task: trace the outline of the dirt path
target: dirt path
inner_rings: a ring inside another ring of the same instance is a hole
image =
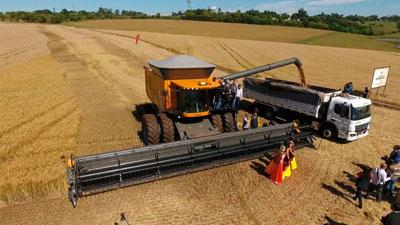
[[[257,171],[266,165],[266,159],[260,159],[137,186],[80,199],[75,210],[66,198],[65,186],[61,189],[58,196],[26,201],[20,203],[0,204],[0,212],[1,224],[113,224],[119,221],[119,213],[125,212],[130,224],[297,224],[303,225],[323,224],[325,215],[335,220],[355,225],[378,224],[381,216],[389,211],[389,204],[385,202],[379,204],[369,199],[365,201],[365,209],[359,210],[352,198],[353,194],[350,189],[352,175],[359,171],[362,166],[376,166],[380,161],[380,157],[387,152],[395,140],[400,140],[400,133],[393,132],[398,126],[392,119],[400,117],[400,111],[374,107],[373,128],[369,137],[352,143],[340,144],[327,141],[317,142],[319,150],[304,149],[297,153],[299,169],[280,186],[274,185]],[[141,145],[137,132],[141,128],[131,113],[136,104],[145,103],[147,99],[144,90],[143,65],[150,59],[160,59],[175,53],[165,48],[161,48],[146,42],[136,45],[129,36],[114,35],[93,31],[60,26],[46,26],[37,28],[48,40],[48,52],[59,67],[57,75],[62,78],[62,84],[68,94],[63,98],[40,110],[30,116],[35,117],[40,117],[61,107],[60,111],[54,115],[54,120],[38,120],[45,124],[37,130],[48,129],[46,125],[64,117],[72,110],[74,120],[63,120],[58,123],[59,130],[75,124],[69,135],[70,144],[63,144],[64,148],[72,145],[74,154],[84,154],[131,147]],[[10,124],[0,131],[0,143],[7,146],[11,139],[4,132],[17,132],[29,122],[31,117],[27,117],[15,125]],[[225,51],[211,39],[201,38],[206,42],[190,48],[192,52],[206,55],[201,46],[214,42],[215,51]],[[238,58],[249,58],[240,51],[240,47],[223,40],[225,48]],[[51,172],[64,179],[63,168],[61,167]],[[58,152],[49,164],[61,164]],[[250,60],[244,64],[258,64]]]

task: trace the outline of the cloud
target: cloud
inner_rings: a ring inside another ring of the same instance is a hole
[[[364,0],[312,0],[307,3],[307,5],[314,6],[320,6],[335,5],[339,5],[350,4],[360,2],[366,1]]]
[[[262,11],[266,10],[275,11],[279,13],[292,13],[297,12],[298,9],[303,8],[307,10],[308,12],[313,13],[319,11],[320,11],[321,6],[322,7],[333,5],[342,5],[356,3],[365,1],[367,0],[283,0],[285,1],[272,2],[261,4],[255,8]]]
[[[262,11],[266,10],[270,11],[274,11],[282,13],[282,12],[291,13],[297,12],[298,9],[303,7],[304,9],[304,2],[302,1],[291,0],[287,0],[285,1],[269,3],[265,3],[260,5],[259,6],[255,8]]]

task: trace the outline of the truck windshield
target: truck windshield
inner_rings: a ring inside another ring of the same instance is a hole
[[[204,90],[182,90],[179,92],[180,96],[179,103],[182,111],[188,113],[192,113],[203,112],[208,110],[207,99],[207,92]]]
[[[360,107],[351,107],[351,120],[359,120],[364,119],[370,117],[371,113],[370,112],[370,105],[366,106]]]

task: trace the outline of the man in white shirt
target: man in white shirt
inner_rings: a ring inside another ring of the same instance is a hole
[[[372,170],[370,174],[371,178],[371,183],[377,191],[376,199],[379,203],[382,199],[382,197],[383,187],[384,183],[390,180],[390,177],[387,177],[386,169],[388,164],[384,163],[382,164],[381,164],[379,168],[376,168]]]
[[[241,84],[239,84],[236,90],[236,92],[233,105],[233,110],[236,111],[241,98],[243,97],[243,89]]]

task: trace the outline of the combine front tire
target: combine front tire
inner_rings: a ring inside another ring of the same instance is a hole
[[[222,119],[221,115],[219,114],[213,114],[211,117],[211,121],[213,126],[220,132],[222,133],[224,130]]]
[[[232,132],[236,130],[235,121],[231,112],[228,112],[223,114],[223,127],[225,132]]]
[[[142,137],[144,144],[149,145],[154,144],[158,144],[160,140],[160,131],[161,133],[160,127],[158,123],[157,118],[154,114],[144,114],[142,118]]]
[[[161,130],[161,141],[165,143],[172,142],[174,141],[174,136],[175,138],[174,131],[175,131],[173,121],[164,113],[159,113],[158,116],[160,122]]]

